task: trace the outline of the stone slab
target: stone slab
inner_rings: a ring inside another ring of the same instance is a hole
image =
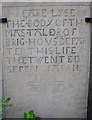
[[[85,118],[87,115],[87,104],[88,88],[89,78],[90,56],[90,24],[85,23],[85,18],[90,16],[90,3],[3,3],[3,16],[7,17],[8,23],[4,25],[2,32],[3,32],[3,43],[4,55],[3,60],[4,64],[3,65],[3,70],[4,68],[3,74],[5,90],[5,95],[12,98],[14,105],[7,114],[7,118],[8,117],[18,118],[23,117],[23,113],[26,111],[33,110],[40,116],[44,118]]]

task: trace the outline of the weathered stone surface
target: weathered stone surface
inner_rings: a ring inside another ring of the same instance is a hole
[[[0,0],[2,2],[91,2],[91,0]]]
[[[2,25],[0,23],[0,98],[2,98],[2,49],[1,51],[2,48],[2,44],[1,46],[2,40]],[[2,5],[0,1],[0,16],[2,16]]]
[[[82,118],[86,117],[87,106],[88,84],[89,80],[89,76],[90,44],[90,25],[87,23],[85,23],[85,17],[90,17],[90,7],[88,3],[14,3],[8,4],[10,3],[3,3],[3,16],[6,16],[8,19],[8,24],[3,27],[3,33],[4,55],[4,60],[3,58],[4,63],[3,67],[4,71],[5,91],[6,96],[13,98],[12,102],[15,104],[6,116],[11,117],[23,117],[23,112],[31,110],[34,110],[39,116],[43,117],[72,118]]]

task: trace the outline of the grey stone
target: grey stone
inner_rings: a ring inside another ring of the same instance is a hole
[[[23,117],[23,113],[26,111],[33,110],[40,116],[43,118],[82,118],[86,117],[87,113],[87,107],[88,85],[89,81],[90,51],[90,24],[85,23],[85,17],[90,17],[90,8],[89,3],[3,3],[3,7],[2,11],[4,16],[8,18],[8,24],[4,24],[3,31],[3,42],[4,50],[3,66],[4,72],[3,76],[4,80],[5,92],[6,97],[11,97],[14,105],[7,114],[7,117],[12,117],[17,118]]]

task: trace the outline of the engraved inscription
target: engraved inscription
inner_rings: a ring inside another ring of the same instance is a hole
[[[47,6],[45,5],[36,5],[32,4],[34,5],[22,6],[22,5],[14,7],[14,6],[9,7],[7,6],[3,8],[3,14],[9,19],[3,31],[4,35],[3,46],[4,44],[4,52],[3,50],[4,56],[4,76],[7,98],[10,94],[12,99],[13,97],[16,104],[16,108],[13,108],[8,114],[8,118],[13,117],[17,118],[18,116],[22,118],[23,113],[31,109],[35,111],[43,118],[85,118],[87,109],[87,99],[88,81],[90,53],[90,25],[85,22],[85,17],[90,16],[90,12],[89,6],[83,5],[85,6],[77,5],[58,5],[56,6],[52,4]],[[20,105],[20,107],[17,106]]]
[[[48,66],[46,71],[50,71],[50,70],[55,68],[55,66],[58,66],[58,69],[62,71],[63,70],[67,71],[69,69],[73,71],[79,71],[81,68],[80,62],[82,58],[81,59],[80,51],[86,43],[85,37],[82,35],[78,34],[79,30],[83,28],[85,20],[81,18],[77,18],[76,13],[77,13],[77,9],[73,8],[73,9],[52,8],[46,9],[47,8],[41,9],[33,9],[25,8],[27,9],[22,9],[21,13],[21,19],[9,19],[7,24],[7,28],[5,32],[6,38],[5,42],[6,50],[6,60],[8,73],[17,72],[22,72],[22,71],[26,72],[30,72],[31,66],[32,64],[36,67],[40,65],[44,65]],[[49,67],[52,66],[53,68]],[[66,65],[63,64],[66,63]]]

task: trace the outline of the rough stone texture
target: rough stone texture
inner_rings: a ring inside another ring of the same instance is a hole
[[[0,0],[2,2],[91,2],[91,0]]]
[[[24,3],[13,3],[9,4],[4,2],[3,7],[3,16],[6,16],[8,19],[8,24],[3,26],[3,33],[4,55],[4,60],[3,58],[4,63],[3,67],[4,71],[4,75],[3,75],[5,83],[5,96],[13,98],[12,102],[15,104],[6,116],[11,117],[23,117],[23,112],[33,110],[42,117],[73,118],[82,118],[86,117],[87,107],[88,84],[89,80],[89,76],[90,44],[90,25],[85,22],[85,17],[90,17],[90,8],[89,3],[55,3],[42,4],[40,3],[36,4]],[[32,7],[34,14],[29,12]],[[60,15],[58,10],[59,9],[62,11]],[[72,18],[73,22],[70,22]],[[29,29],[32,29],[31,33]],[[34,30],[38,28],[40,30]],[[60,30],[62,32],[56,32]]]
[[[2,96],[2,86],[1,88],[2,82],[1,84],[2,78],[2,44],[1,46],[2,42],[2,24],[0,24],[0,57],[1,55],[0,60],[0,99]],[[2,15],[2,7],[1,6],[2,6],[0,2],[0,15],[1,17]]]
[[[2,44],[1,46],[2,42],[2,24],[0,24],[0,98],[2,98]],[[0,1],[0,16],[2,16],[2,5]],[[1,115],[0,118],[1,120]]]

